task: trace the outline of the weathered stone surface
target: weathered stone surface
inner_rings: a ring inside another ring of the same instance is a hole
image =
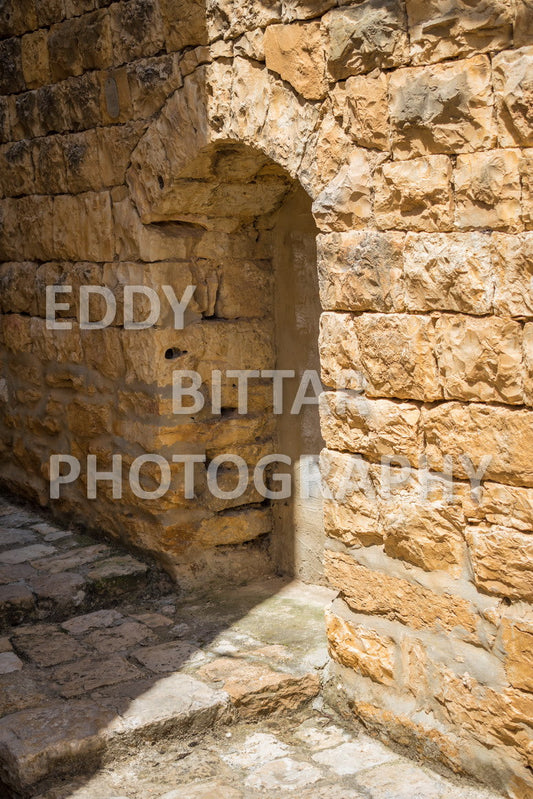
[[[47,41],[47,32],[43,30],[39,30],[33,33],[29,33],[21,38],[21,60],[24,79],[27,87],[31,89],[38,87],[49,82],[50,76],[49,55]]]
[[[533,6],[530,0],[517,0],[515,4],[514,37],[514,45],[519,48],[527,44],[531,44],[533,40],[532,28],[533,18]]]
[[[427,571],[445,571],[459,578],[465,568],[465,558],[466,554],[463,534],[464,520],[460,511],[441,502],[414,502],[400,500],[388,507],[383,514],[382,522],[385,533],[385,553],[420,567]]]
[[[394,681],[395,657],[395,644],[393,640],[380,635],[375,631],[361,625],[356,626],[331,612],[326,615],[328,640],[331,655],[341,664],[355,670],[376,682],[386,685],[392,685]]]
[[[271,25],[266,29],[264,39],[264,49],[267,68],[279,74],[283,80],[288,81],[298,93],[307,99],[314,100],[320,99],[325,96],[327,89],[325,74],[325,53],[323,37],[319,22],[295,23],[289,25]]]
[[[366,76],[356,76],[348,78],[342,90],[338,85],[333,96],[333,100],[335,112],[340,118],[347,133],[355,142],[359,146],[387,150],[389,146],[388,101],[388,80],[386,74],[373,74]]]
[[[364,389],[369,397],[395,397],[405,399],[435,400],[442,396],[435,357],[434,327],[429,317],[400,314],[364,314],[358,317],[335,313],[323,313],[321,320],[320,346],[323,381],[330,387],[345,386],[352,389]],[[348,379],[342,382],[345,375]]]
[[[240,713],[251,717],[271,712],[282,713],[298,708],[307,702],[318,693],[319,687],[318,677],[314,674],[307,674],[300,677],[275,671],[264,665],[251,663],[235,658],[220,658],[200,668],[196,675],[200,678],[222,684],[223,690],[228,694]]]
[[[168,51],[175,50],[180,50],[184,47],[202,45],[207,43],[207,31],[206,26],[205,3],[200,0],[188,1],[190,0],[161,0],[160,4],[166,47]]]
[[[441,470],[445,454],[453,457],[455,475],[466,479],[467,475],[459,457],[465,453],[477,467],[485,457],[490,458],[483,478],[513,485],[533,486],[533,471],[528,457],[529,445],[533,446],[531,428],[533,417],[531,411],[470,403],[465,405],[455,402],[448,402],[434,408],[422,410],[422,424],[425,432],[427,460],[431,469]]]
[[[477,3],[473,5],[464,0],[428,0],[407,0],[406,6],[409,23],[412,63],[421,64],[470,55],[481,52],[497,51],[511,46],[513,16],[511,3],[506,0],[492,0],[486,3]]]
[[[521,229],[521,194],[519,170],[519,152],[514,150],[494,150],[488,153],[477,153],[473,155],[458,155],[456,168],[454,172],[455,196],[455,219],[457,227],[461,229],[490,228],[497,230],[517,231]]]
[[[525,373],[522,346],[522,329],[519,323],[493,316],[477,319],[467,316],[439,316],[435,325],[437,359],[446,398],[491,402],[498,401],[514,404],[522,404],[524,397],[524,385]]]
[[[507,677],[512,686],[518,689],[533,692],[533,628],[531,622],[504,618],[502,625],[502,641],[506,654],[505,665]]]
[[[526,47],[518,50],[503,52],[495,56],[493,63],[494,87],[498,120],[498,128],[499,142],[502,147],[529,146],[533,145],[533,91],[532,87],[533,75],[533,47]]]
[[[370,231],[325,234],[318,237],[317,248],[320,292],[322,305],[325,310],[376,311],[403,310],[402,272],[403,268],[402,254],[404,237],[397,233],[381,233]]]
[[[348,161],[320,193],[313,202],[312,211],[318,228],[323,231],[344,231],[367,227],[371,220],[372,214],[372,185],[369,156],[365,150],[361,149],[352,152]]]
[[[493,275],[491,237],[482,233],[444,234],[429,234],[410,233],[406,236],[403,252],[403,283],[405,291],[405,309],[414,312],[438,310],[456,311],[482,315],[491,312],[493,299]]]
[[[375,217],[378,227],[382,229],[394,228],[403,230],[442,231],[450,230],[453,224],[453,204],[451,184],[452,170],[450,160],[445,156],[434,156],[402,162],[386,162],[376,173]]]
[[[463,635],[474,636],[479,619],[468,601],[445,593],[440,594],[408,581],[382,573],[373,571],[359,564],[348,555],[327,551],[325,558],[326,573],[332,585],[341,590],[347,603],[355,612],[381,616],[406,624],[416,629],[444,629],[448,631],[462,631]]]
[[[494,146],[495,141],[491,89],[490,62],[486,56],[478,56],[474,58],[448,64],[398,70],[391,75],[389,85],[391,104],[390,108],[394,152],[397,157],[406,158],[433,153],[452,153],[469,152]]]
[[[60,695],[66,698],[86,695],[96,689],[140,678],[141,674],[138,668],[121,656],[114,654],[106,658],[105,662],[98,658],[89,656],[64,665],[58,666],[53,670],[52,679]]]
[[[408,41],[404,14],[400,3],[395,0],[384,5],[377,0],[365,0],[355,6],[331,10],[323,19],[329,42],[328,55],[328,69],[335,80],[362,73],[369,72],[377,67],[382,69],[396,67],[408,61]]]
[[[532,282],[533,268],[533,236],[529,233],[520,235],[494,234],[491,239],[496,280],[494,299],[495,313],[512,316],[531,316],[533,312],[533,286]]]
[[[375,461],[382,456],[393,454],[403,455],[415,461],[420,450],[421,442],[419,426],[420,416],[420,409],[414,404],[383,399],[370,399],[343,391],[335,392],[328,391],[321,395],[320,406],[322,434],[327,444],[331,449],[344,450],[360,453]]]
[[[513,600],[531,602],[533,598],[533,576],[530,569],[533,546],[533,537],[502,526],[469,528],[466,535],[472,557],[475,579],[480,590],[509,598]]]

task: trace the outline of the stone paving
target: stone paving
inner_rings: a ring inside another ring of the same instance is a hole
[[[0,616],[4,629],[0,636],[0,796],[54,799],[140,799],[147,796],[174,799],[279,797],[296,790],[304,797],[336,799],[415,799],[490,799],[490,792],[452,783],[402,757],[337,718],[320,704],[320,684],[327,657],[323,612],[335,593],[328,589],[271,577],[239,588],[221,588],[206,595],[181,596],[161,571],[110,545],[74,531],[62,530],[34,514],[0,500]]]

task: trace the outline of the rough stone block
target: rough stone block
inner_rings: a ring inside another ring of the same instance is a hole
[[[39,30],[21,37],[21,60],[24,79],[27,87],[31,89],[41,86],[50,82],[51,77],[48,48],[48,38],[47,31],[43,30]]]
[[[351,77],[346,81],[344,91],[340,93],[343,101],[343,108],[339,109],[342,114],[343,124],[347,132],[358,146],[385,150],[389,150],[389,140],[390,136],[388,118],[389,114],[388,99],[388,79],[386,74],[381,73],[377,75],[359,76]]]
[[[114,233],[113,229],[110,198],[108,192],[82,194],[73,196],[61,195],[54,198],[54,245],[55,257],[70,260],[109,261],[113,259],[114,251]]]
[[[21,39],[13,37],[0,41],[0,94],[10,94],[24,91],[26,87],[23,75],[21,53]]]
[[[19,633],[15,632],[15,639],[16,647],[32,662],[41,667],[48,667],[75,660],[87,654],[87,649],[72,637],[60,631],[53,625],[38,625],[34,627],[28,626],[22,627]]]
[[[515,47],[521,47],[533,43],[533,5],[532,0],[515,0],[514,40]]]
[[[475,583],[481,591],[502,596],[514,601],[533,602],[533,575],[531,571],[531,559],[533,555],[533,537],[502,526],[468,528],[466,534],[473,566]]]
[[[401,69],[391,74],[389,85],[391,101],[391,118],[394,154],[400,158],[411,158],[432,153],[451,153],[470,152],[494,146],[496,134],[493,118],[490,59],[481,55],[470,59],[441,65]]]
[[[453,225],[453,202],[451,182],[452,168],[450,160],[447,156],[440,155],[406,161],[388,162],[376,171],[375,188],[375,216],[378,227],[382,229],[394,228],[404,230],[435,231],[448,231]]]
[[[499,53],[494,57],[493,64],[494,88],[497,113],[499,142],[502,147],[525,146],[533,146],[533,46]]]
[[[360,453],[374,460],[393,453],[405,456],[414,461],[420,452],[421,443],[418,426],[420,415],[420,409],[414,404],[383,399],[369,399],[346,392],[327,392],[322,393],[320,400],[321,427],[323,436],[329,448]]]
[[[436,407],[422,410],[423,419],[421,423],[424,429],[429,467],[438,471],[442,470],[444,454],[453,457],[455,475],[464,478],[468,476],[461,464],[460,457],[465,453],[477,467],[485,456],[491,457],[483,478],[513,485],[533,486],[533,470],[529,454],[533,445],[533,413],[528,410],[490,406],[474,403],[462,404],[455,402],[448,402]]]
[[[161,0],[160,5],[166,47],[167,51],[177,51],[187,47],[192,47],[207,44],[206,11],[205,0]]]
[[[406,0],[412,60],[414,64],[422,64],[483,53],[498,51],[510,46],[512,42],[513,4],[510,0],[494,0],[472,4],[465,0]]]
[[[385,4],[379,0],[365,0],[357,5],[332,10],[324,16],[322,22],[328,37],[328,69],[335,80],[340,80],[349,76],[369,72],[377,67],[381,69],[397,67],[409,60],[409,52],[406,20],[401,4],[395,0]]]
[[[308,23],[294,23],[290,25],[271,25],[266,29],[264,39],[264,49],[267,68],[279,74],[282,79],[290,83],[298,93],[307,99],[313,100],[322,99],[327,91],[327,84],[325,74],[325,48],[322,31],[318,21]]]
[[[333,179],[314,200],[312,208],[314,218],[318,227],[322,231],[344,231],[365,228],[370,224],[372,217],[372,195],[373,181],[371,175],[371,161],[367,152],[363,149],[354,149],[349,158],[348,163],[344,165]]]
[[[27,141],[23,140],[7,145],[0,146],[0,192],[2,196],[18,196],[22,194],[31,194],[34,190],[34,171],[30,146]]]
[[[522,190],[522,217],[525,229],[529,230],[533,229],[533,149],[522,150],[522,156],[520,162],[520,174]]]
[[[463,535],[464,519],[459,509],[442,502],[414,502],[410,499],[406,501],[399,500],[384,509],[382,522],[385,533],[385,551],[389,556],[398,558],[428,571],[445,571],[456,577],[460,577],[464,568],[466,555]]]
[[[159,5],[153,0],[133,0],[127,3],[114,3],[111,8],[110,13],[112,40],[112,47],[115,64],[122,64],[137,58],[141,58],[151,56],[163,49],[164,43],[163,25]]]
[[[523,691],[533,692],[533,627],[530,621],[520,619],[504,618],[502,624],[502,643],[506,653],[505,668],[508,679],[512,686]]]
[[[345,666],[353,669],[363,676],[368,677],[375,682],[389,686],[394,684],[396,646],[394,641],[389,637],[381,635],[367,626],[353,624],[337,615],[333,612],[327,612],[326,619],[328,643],[330,653],[335,660]]]
[[[431,234],[409,233],[406,237],[403,252],[403,283],[405,290],[405,310],[418,312],[438,310],[455,311],[481,315],[491,312],[494,277],[491,256],[491,239],[489,235],[479,233],[445,234]]]
[[[319,283],[322,308],[326,310],[379,311],[403,310],[403,287],[402,282],[403,260],[402,256],[404,235],[396,233],[381,233],[370,231],[323,234],[317,239]]]
[[[477,319],[467,316],[440,316],[435,324],[437,359],[446,398],[490,402],[503,402],[513,404],[522,404],[524,399],[524,361],[522,349],[522,329],[520,323],[492,316]]]
[[[321,320],[320,346],[323,380],[327,386],[336,387],[346,374],[354,373],[346,388],[364,390],[369,397],[394,397],[402,399],[418,399],[429,401],[441,398],[442,394],[435,357],[434,328],[430,317],[401,314],[364,314],[359,317],[352,317],[346,314],[324,313]]]
[[[455,198],[455,220],[458,229],[490,228],[496,230],[518,231],[522,229],[521,214],[521,191],[519,171],[520,153],[515,150],[495,150],[488,153],[477,153],[473,155],[459,155],[454,172]]]
[[[495,276],[494,309],[496,313],[516,317],[533,316],[533,234],[527,233],[521,235],[495,234],[491,238]]]
[[[341,591],[349,607],[356,612],[379,616],[408,625],[415,629],[447,630],[477,641],[476,630],[480,618],[467,600],[445,593],[439,593],[403,579],[370,569],[357,563],[349,555],[327,551],[325,557],[325,571],[330,583]]]

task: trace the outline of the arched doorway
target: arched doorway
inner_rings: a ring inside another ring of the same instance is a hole
[[[196,310],[183,331],[176,331],[173,354],[161,367],[161,386],[175,385],[175,373],[198,372],[205,401],[201,410],[175,419],[175,447],[185,452],[193,452],[206,460],[195,467],[195,500],[178,510],[168,507],[167,536],[185,537],[184,560],[203,575],[211,573],[245,579],[267,569],[296,576],[310,582],[322,581],[323,522],[317,463],[322,444],[316,395],[319,387],[318,329],[320,312],[316,263],[316,229],[311,212],[311,201],[300,185],[261,151],[237,142],[221,141],[204,147],[175,179],[157,175],[161,196],[149,213],[149,226],[171,229],[191,238],[187,268],[195,285]],[[278,499],[263,495],[252,478],[257,462],[275,452],[291,460],[289,464],[270,463],[265,472],[265,486],[274,492],[281,482],[280,473],[290,471],[292,480],[291,496]],[[238,480],[235,458],[245,460],[250,478],[245,490],[232,495]],[[282,370],[283,409],[274,407],[275,370]],[[217,465],[215,482],[211,469],[214,461]],[[304,400],[295,399],[306,387]],[[167,418],[164,422],[167,430],[172,422]]]

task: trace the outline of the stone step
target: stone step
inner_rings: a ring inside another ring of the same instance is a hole
[[[104,543],[82,533],[60,529],[32,513],[4,502],[0,504],[0,632],[10,626],[38,620],[62,621],[72,615],[106,606],[109,602],[122,598],[153,594],[170,585],[169,579],[158,569],[143,562],[127,553],[118,546]]]

